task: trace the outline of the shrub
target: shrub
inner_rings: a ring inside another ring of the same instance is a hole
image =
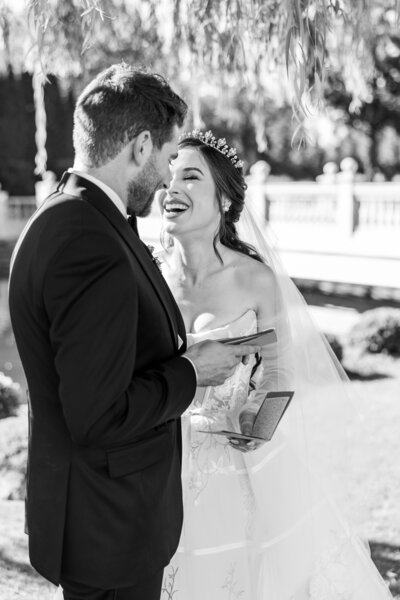
[[[336,336],[332,334],[325,334],[325,337],[327,340],[338,360],[341,362],[343,357],[343,347],[342,345]]]
[[[6,418],[17,414],[18,410],[20,395],[20,385],[0,371],[0,419]]]
[[[21,404],[18,415],[9,419],[0,420],[0,500],[20,500],[24,499],[25,493],[26,466],[27,460],[28,432],[28,408],[27,404]]]
[[[375,353],[385,353],[394,356],[400,356],[400,309],[383,307],[381,308],[373,309],[365,312],[351,330],[349,334],[349,343],[364,352]]]

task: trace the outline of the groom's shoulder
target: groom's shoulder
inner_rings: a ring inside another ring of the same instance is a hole
[[[94,210],[90,204],[81,197],[77,196],[73,196],[62,191],[54,193],[46,199],[42,206],[40,206],[38,210],[39,216],[45,216],[49,218],[56,219],[59,214],[68,214],[75,215],[87,213],[88,214]]]
[[[38,209],[31,219],[30,227],[41,230],[44,235],[48,235],[55,231],[71,232],[93,225],[99,226],[105,221],[96,209],[90,204],[82,198],[66,194],[62,192],[57,192],[48,198]]]
[[[91,205],[82,199],[65,194],[61,192],[53,195],[46,200],[33,215],[21,235],[19,241],[19,249],[26,252],[36,252],[48,258],[56,253],[60,247],[69,245],[80,238],[85,238],[88,244],[91,238],[96,238],[93,243],[99,245],[98,237],[115,237],[112,228],[107,225],[107,220]]]

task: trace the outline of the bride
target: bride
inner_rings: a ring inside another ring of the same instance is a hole
[[[172,162],[172,183],[160,200],[165,251],[160,254],[162,271],[179,305],[186,324],[189,343],[244,335],[274,326],[278,341],[263,348],[262,359],[241,364],[223,385],[198,389],[192,404],[182,418],[183,452],[184,525],[178,550],[165,572],[161,600],[378,600],[392,597],[370,558],[367,547],[357,538],[345,517],[347,494],[342,478],[345,456],[345,414],[349,407],[349,384],[322,337],[313,325],[301,296],[280,265],[279,259],[254,224],[244,202],[246,185],[236,151],[211,134],[195,130],[180,141],[178,157]],[[269,443],[240,442],[207,432],[220,429],[250,432],[256,412],[266,392],[275,390],[295,390],[293,401]]]

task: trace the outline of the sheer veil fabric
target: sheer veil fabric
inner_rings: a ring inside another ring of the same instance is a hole
[[[391,598],[389,590],[370,559],[368,545],[360,540],[353,528],[349,497],[354,494],[348,485],[355,432],[360,422],[354,408],[350,383],[327,342],[314,325],[303,298],[284,270],[278,256],[264,233],[259,230],[250,211],[246,207],[237,226],[239,237],[255,247],[274,274],[277,285],[275,297],[265,299],[273,309],[274,318],[267,323],[258,322],[255,312],[249,311],[224,327],[188,336],[189,344],[208,338],[234,337],[270,327],[276,327],[278,343],[264,347],[262,366],[255,372],[256,390],[250,394],[250,401],[259,404],[267,391],[294,390],[294,397],[272,440],[253,452],[243,454],[230,447],[224,439],[200,431],[234,427],[238,429],[238,413],[249,400],[248,394],[252,364],[239,366],[234,375],[221,386],[213,388],[199,388],[192,405],[182,418],[183,454],[184,525],[178,551],[166,569],[161,599],[188,600],[321,600],[382,600]],[[352,438],[347,437],[350,424]]]
[[[357,529],[363,514],[363,494],[361,489],[356,495],[351,485],[355,459],[362,433],[362,422],[356,410],[355,398],[348,378],[327,341],[314,324],[304,299],[286,272],[266,233],[260,230],[256,223],[257,216],[246,205],[238,225],[239,237],[254,246],[275,274],[278,286],[276,296],[277,362],[279,366],[273,385],[280,389],[294,389],[295,396],[280,426],[274,445],[281,445],[281,457],[277,459],[275,476],[270,480],[273,493],[268,492],[264,480],[251,482],[258,489],[264,516],[268,523],[270,538],[265,542],[271,550],[271,565],[278,564],[281,579],[284,564],[286,575],[289,579],[308,582],[310,593],[303,598],[361,598],[391,598],[389,591],[370,559],[368,544],[357,536]],[[251,474],[270,451],[267,444],[262,450],[244,456]],[[267,375],[261,378],[261,395],[272,388]],[[265,352],[264,369],[268,371],[268,357]],[[279,588],[283,598],[289,597]],[[292,594],[296,588],[289,586]]]

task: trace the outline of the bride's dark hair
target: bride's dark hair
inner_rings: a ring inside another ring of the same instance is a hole
[[[196,148],[204,158],[210,170],[216,189],[216,196],[221,217],[219,228],[215,235],[213,244],[215,252],[219,259],[223,262],[216,245],[218,240],[225,246],[233,250],[240,252],[253,258],[258,261],[263,262],[262,258],[255,249],[251,245],[244,242],[238,236],[235,224],[239,219],[245,203],[245,191],[247,188],[241,167],[235,167],[230,159],[214,148],[206,144],[197,138],[188,136],[179,142],[179,149],[187,147]],[[223,205],[224,197],[230,202],[229,210],[225,211]]]

